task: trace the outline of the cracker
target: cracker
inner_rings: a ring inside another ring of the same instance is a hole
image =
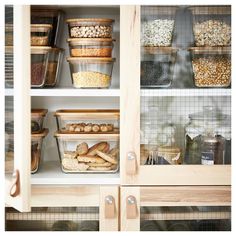
[[[117,164],[118,163],[116,159],[115,161],[115,158],[111,155],[97,150],[96,152],[98,156],[109,162],[113,164]]]
[[[73,151],[66,151],[63,153],[63,157],[66,158],[71,159],[75,159],[77,157],[77,153]]]
[[[104,163],[107,162],[102,158],[93,156],[83,155],[82,156],[78,156],[77,159],[79,162],[94,163],[101,163],[99,164]]]

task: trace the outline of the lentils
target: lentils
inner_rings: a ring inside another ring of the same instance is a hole
[[[70,36],[73,38],[111,38],[112,36],[112,26],[110,25],[97,25],[93,26],[79,26],[71,27],[70,30]]]
[[[224,46],[231,45],[231,27],[227,24],[225,22],[217,20],[209,20],[199,23],[199,22],[194,25],[193,29],[195,37],[195,42],[196,46]]]
[[[99,72],[89,71],[80,71],[82,72],[73,73],[72,75],[73,79],[73,83],[75,87],[80,88],[89,88],[87,87],[94,88],[105,88],[110,86],[111,76]]]
[[[141,32],[142,30],[141,43],[144,46],[171,46],[172,37],[174,26],[174,20],[162,19],[158,19],[156,20],[143,22]]]
[[[225,56],[218,56],[214,56],[202,57],[193,59],[192,63],[193,67],[193,71],[195,80],[195,85],[198,87],[226,87],[230,85],[231,77],[231,60]]]

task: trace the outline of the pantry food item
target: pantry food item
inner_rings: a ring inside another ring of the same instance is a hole
[[[64,15],[64,12],[61,10],[57,9],[45,8],[31,5],[31,24],[44,24],[48,25],[48,24],[52,25],[52,29],[50,33],[48,44],[48,45],[53,46],[58,46],[58,43],[62,34],[61,32],[63,27],[62,27]]]
[[[156,19],[154,20],[146,21],[142,23],[141,28],[141,42],[142,46],[171,46],[173,34],[174,26],[175,21],[170,19]]]
[[[79,18],[77,19],[67,19],[66,22],[68,24],[69,30],[69,34],[71,38],[111,38],[112,36],[112,25],[114,21],[113,19],[99,18]]]
[[[110,86],[112,77],[112,72],[113,66],[115,59],[111,58],[99,57],[101,58],[95,57],[70,57],[66,59],[69,62],[70,66],[71,75],[73,86],[76,88],[107,88]]]
[[[112,52],[114,39],[106,38],[100,38],[82,39],[71,38],[67,40],[70,50],[70,56],[73,57],[112,57]]]
[[[231,48],[229,47],[220,48],[218,47],[211,48],[203,47],[197,47],[195,48],[190,48],[192,55],[192,63],[194,78],[195,85],[198,87],[226,87],[230,86],[231,80],[231,60],[230,56],[231,52]]]
[[[37,172],[39,167],[40,161],[42,158],[42,147],[43,139],[47,136],[48,132],[48,129],[43,129],[42,132],[34,134],[31,135],[31,174],[32,174]]]
[[[62,171],[66,173],[92,173],[97,172],[112,173],[117,171],[118,167],[119,152],[118,147],[118,135],[103,135],[108,141],[102,141],[98,142],[93,140],[101,140],[103,139],[101,135],[95,134],[88,135],[82,134],[63,134],[59,132],[55,132],[55,136],[57,139],[58,149],[59,155],[61,162]],[[81,147],[86,147],[87,151],[83,148]],[[78,165],[82,163],[84,165]]]
[[[205,20],[207,21],[199,22],[195,23],[193,27],[194,37],[195,35],[195,42],[196,46],[226,46],[231,45],[231,26],[224,22],[225,21],[215,20]]]
[[[43,128],[43,125],[44,119],[48,111],[47,109],[31,109],[31,133],[38,133],[42,132]]]
[[[13,46],[13,24],[5,24],[5,46]]]
[[[74,134],[72,133],[90,134],[88,133],[94,134],[115,133],[119,133],[119,110],[115,109],[98,109],[82,110],[72,109],[70,110],[57,110],[54,115],[57,120],[57,125],[58,130],[62,133],[69,133]]]
[[[31,46],[48,46],[49,44],[49,38],[51,33],[52,27],[52,25],[50,24],[31,24]]]
[[[170,164],[174,165],[183,163],[182,162],[181,157],[181,149],[179,147],[169,146],[162,146],[158,147],[158,162],[154,164]]]

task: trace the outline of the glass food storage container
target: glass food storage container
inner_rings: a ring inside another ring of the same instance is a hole
[[[72,81],[74,87],[77,88],[109,88],[111,83],[113,66],[115,59],[113,58],[99,58],[74,57],[71,57],[67,58],[68,63],[69,62]]]
[[[193,19],[193,30],[195,46],[227,46],[231,45],[231,7],[226,5],[224,6],[197,6],[188,8],[192,11]]]
[[[48,24],[31,24],[31,46],[49,46],[49,40],[50,34],[52,30],[52,25]]]
[[[142,20],[141,25],[141,45],[143,46],[166,47],[172,46],[173,34],[174,36],[175,16],[177,7],[173,6],[174,7],[168,6],[159,7],[155,6],[142,6],[141,11],[141,16]]]
[[[6,46],[5,49],[5,87],[8,88],[13,88],[13,77],[14,69],[13,62],[14,58],[13,53],[13,46]]]
[[[113,24],[114,20],[113,19],[101,18],[79,18],[77,19],[67,19],[66,22],[68,24],[69,34],[70,38],[112,38]]]
[[[13,24],[10,24],[6,23],[5,26],[5,46],[13,46]]]
[[[31,174],[32,174],[37,172],[39,167],[40,161],[42,158],[42,146],[43,140],[46,136],[48,133],[48,129],[44,129],[41,133],[33,134],[31,134]]]
[[[48,111],[47,109],[31,109],[31,133],[33,134],[42,132],[43,129],[43,125],[44,119]]]
[[[66,173],[112,173],[117,172],[119,164],[119,134],[67,134],[59,132],[56,132],[55,135],[57,142],[59,156],[61,164],[62,171]]]
[[[168,87],[170,86],[173,79],[174,69],[176,59],[177,51],[176,49],[168,47],[161,48],[159,47],[143,47],[142,49],[141,68],[141,88],[149,88]]]
[[[219,110],[218,109],[211,106],[204,106],[202,111],[195,113],[189,115],[189,123],[185,128],[185,156],[184,160],[185,164],[201,164],[201,150],[202,136],[210,134],[214,134],[216,130],[222,129],[224,126],[224,122],[229,119],[229,115],[224,114]]]
[[[99,134],[110,133],[119,133],[119,117],[120,115],[119,110],[104,110],[100,109],[94,110],[77,110],[57,110],[54,114],[56,118],[58,130],[62,133],[87,133],[85,134],[94,133]]]
[[[53,46],[57,46],[60,39],[63,21],[64,16],[64,12],[60,10],[56,9],[40,8],[33,6],[31,6],[31,24],[48,24],[52,25],[52,29],[50,33],[49,38],[48,45]]]
[[[198,47],[194,48],[190,48],[192,56],[192,64],[194,83],[196,87],[229,87],[231,83],[231,47],[226,47],[222,48],[222,47]]]
[[[35,88],[39,88],[44,86],[48,86],[52,87],[55,86],[58,81],[60,70],[63,52],[63,49],[58,48],[44,47],[31,47],[31,87]]]
[[[70,56],[73,57],[112,57],[113,41],[115,40],[108,38],[97,38],[85,39],[83,38],[79,39],[73,38],[71,38],[67,40],[70,50]]]

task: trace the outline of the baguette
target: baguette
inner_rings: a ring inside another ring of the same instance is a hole
[[[105,152],[109,150],[109,144],[106,142],[101,142],[99,143],[98,143],[89,148],[87,155],[90,156],[95,156],[96,154],[97,149],[98,151],[102,151]]]

